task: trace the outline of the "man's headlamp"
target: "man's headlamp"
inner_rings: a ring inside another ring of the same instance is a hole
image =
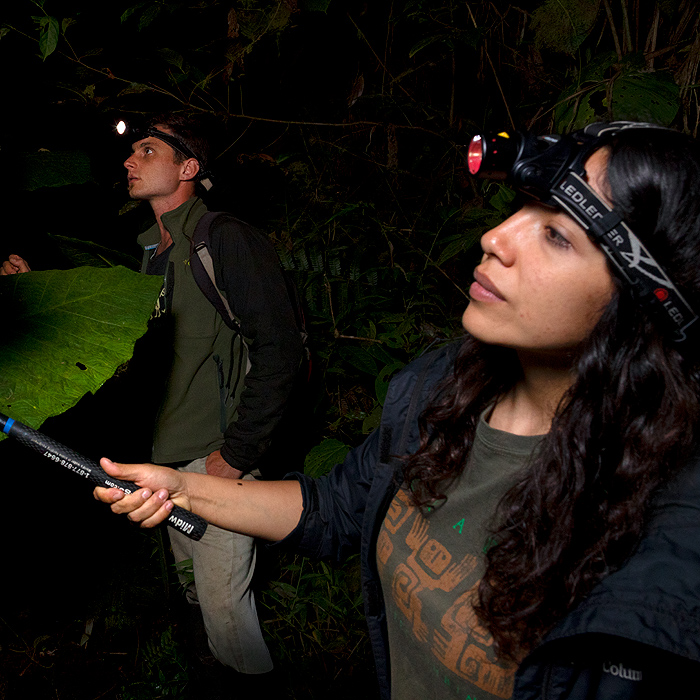
[[[197,175],[197,179],[207,191],[211,189],[212,185],[211,179],[211,173],[203,167],[199,157],[179,138],[173,134],[169,134],[152,126],[143,127],[137,124],[130,124],[122,120],[116,126],[117,133],[121,136],[129,136],[133,142],[149,137],[157,138],[167,144],[172,148],[186,157],[196,159],[200,166],[200,169]]]
[[[477,176],[507,180],[516,190],[543,203],[563,210],[585,229],[592,241],[598,244],[612,262],[622,278],[631,285],[640,300],[654,304],[675,334],[678,342],[685,340],[687,330],[699,317],[686,301],[665,272],[617,212],[609,207],[586,182],[584,165],[588,157],[622,131],[633,129],[660,129],[657,125],[632,122],[594,123],[570,135],[535,136],[521,133],[482,134],[473,137],[468,147],[467,162],[470,173]]]

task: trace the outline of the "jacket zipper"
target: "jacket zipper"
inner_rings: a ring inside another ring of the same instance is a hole
[[[217,372],[219,387],[220,417],[220,430],[223,435],[227,429],[226,412],[226,389],[225,384],[223,362],[219,355],[214,355],[213,358],[217,368]]]

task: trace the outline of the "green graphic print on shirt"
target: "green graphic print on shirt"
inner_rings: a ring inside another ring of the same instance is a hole
[[[392,700],[496,700],[510,698],[516,665],[496,659],[490,634],[478,622],[472,606],[484,568],[483,554],[489,542],[488,525],[502,496],[513,485],[516,473],[525,466],[541,436],[517,436],[493,429],[481,420],[467,467],[447,492],[447,501],[428,513],[423,513],[411,504],[409,495],[401,489],[390,506],[378,538],[377,559],[387,610],[391,667]]]

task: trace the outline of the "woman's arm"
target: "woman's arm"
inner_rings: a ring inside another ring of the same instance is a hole
[[[217,527],[277,542],[287,536],[298,524],[302,511],[302,496],[298,481],[268,481],[236,480],[179,471],[150,464],[117,464],[103,457],[100,464],[110,476],[136,483],[141,489],[128,495],[117,489],[95,488],[95,498],[110,505],[113,512],[127,515],[129,519],[145,527],[153,527],[167,518],[174,504],[192,511]]]

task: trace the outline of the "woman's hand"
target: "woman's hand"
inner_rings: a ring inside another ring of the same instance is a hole
[[[236,480],[209,475],[179,471],[150,464],[117,464],[103,457],[100,463],[109,476],[135,483],[140,489],[128,495],[116,488],[94,488],[94,498],[110,505],[114,513],[123,514],[143,527],[153,527],[164,521],[170,514],[173,504],[180,506],[202,517],[212,525],[245,535],[275,541],[283,539],[298,525],[303,509],[301,488],[297,480],[279,481]]]
[[[94,488],[94,498],[110,505],[113,513],[126,514],[128,518],[144,527],[154,527],[167,518],[174,503],[190,511],[190,499],[187,492],[186,475],[175,470],[150,464],[117,464],[104,457],[100,463],[105,472],[118,479],[132,482],[141,488],[130,495],[116,488]]]

